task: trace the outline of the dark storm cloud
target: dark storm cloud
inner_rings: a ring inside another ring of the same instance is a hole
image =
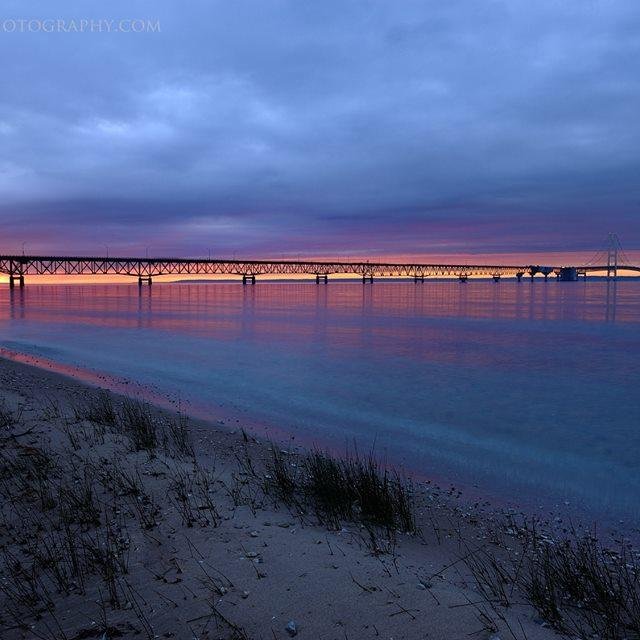
[[[599,243],[608,230],[618,231],[628,248],[640,247],[639,81],[640,9],[635,0],[545,1],[385,2],[344,1],[202,2],[181,5],[153,2],[118,2],[90,7],[73,2],[5,2],[0,19],[149,19],[160,23],[160,33],[0,33],[4,85],[0,97],[0,250],[12,250],[27,238],[33,250],[98,250],[104,241],[126,253],[152,244],[156,251],[200,254],[212,243],[220,252],[429,252],[445,246],[451,251],[572,250]]]

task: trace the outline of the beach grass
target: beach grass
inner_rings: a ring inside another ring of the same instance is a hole
[[[265,480],[265,491],[289,506],[295,505],[302,510],[312,510],[321,524],[338,529],[344,521],[359,522],[393,531],[418,532],[411,484],[394,470],[388,468],[379,461],[373,452],[362,458],[357,451],[349,453],[343,458],[336,458],[323,451],[317,450],[295,457],[272,444]]]

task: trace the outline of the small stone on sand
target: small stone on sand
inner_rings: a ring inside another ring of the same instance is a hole
[[[290,637],[295,637],[298,633],[298,629],[296,624],[295,621],[291,620],[292,621],[289,621],[285,628],[286,631]]]

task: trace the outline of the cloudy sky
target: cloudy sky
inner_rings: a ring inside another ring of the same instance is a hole
[[[618,233],[626,250],[640,250],[640,3],[636,0],[393,0],[260,0],[120,1],[104,2],[4,0],[0,7],[0,200],[0,251],[40,253],[105,253],[107,244],[112,254],[193,255],[284,256],[435,255],[584,252],[601,247],[609,231]],[[103,21],[102,31],[73,32],[82,20]]]

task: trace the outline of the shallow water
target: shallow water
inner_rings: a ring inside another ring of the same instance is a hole
[[[227,415],[242,416],[241,423],[274,425],[301,440],[339,449],[355,439],[362,449],[374,445],[392,461],[422,475],[452,482],[511,504],[564,508],[587,519],[634,524],[640,512],[640,281],[569,283],[459,282],[377,282],[373,283],[263,283],[244,287],[236,283],[196,284],[154,284],[152,288],[123,285],[28,286],[25,290],[0,290],[0,346],[154,385],[215,416],[223,409]]]

